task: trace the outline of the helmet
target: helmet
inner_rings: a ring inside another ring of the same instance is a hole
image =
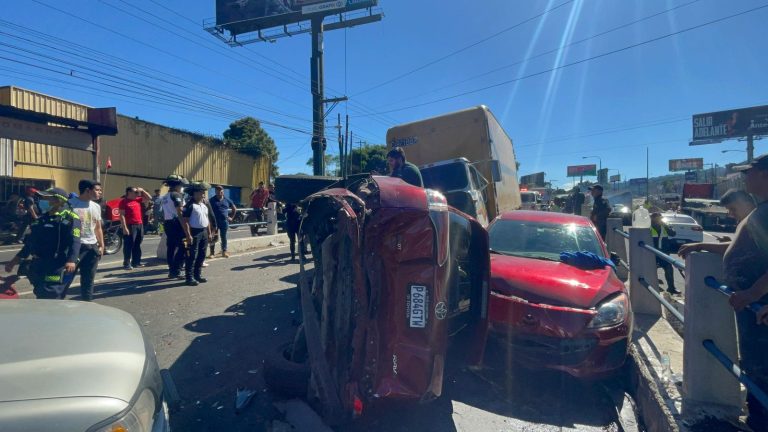
[[[190,183],[182,176],[177,174],[170,174],[166,179],[164,183],[169,186],[185,185]]]
[[[209,184],[203,181],[193,181],[187,188],[186,186],[186,191],[190,192],[201,191],[206,191],[210,188]]]

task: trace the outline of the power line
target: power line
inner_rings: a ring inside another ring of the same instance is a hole
[[[391,106],[400,102],[417,99],[430,94],[436,93],[449,88],[455,87],[461,84],[481,78],[503,70],[508,69],[557,52],[609,34],[674,11],[691,5],[702,0],[693,0],[644,17],[600,32],[576,41],[571,42],[562,46],[539,53],[522,59],[513,63],[508,64],[493,69],[434,89],[382,106],[383,107]]]
[[[766,8],[768,4],[764,5],[704,23],[647,40],[583,59],[544,70],[517,78],[500,82],[495,84],[426,102],[389,110],[377,112],[376,114],[383,114],[397,112],[434,104],[495,88],[503,86],[534,77],[539,76],[601,58],[606,57],[678,35],[722,22]]]
[[[447,54],[408,71],[390,79],[355,94],[357,96],[379,89],[382,87],[399,80],[405,77],[434,65],[463,52],[497,37],[530,22],[538,19],[564,6],[573,2],[575,0],[569,0],[544,11],[534,16],[499,31],[495,33]]]

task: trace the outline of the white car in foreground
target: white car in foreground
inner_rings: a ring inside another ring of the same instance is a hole
[[[676,235],[669,237],[670,246],[678,247],[686,243],[703,242],[703,238],[704,230],[693,218],[687,215],[676,213],[664,213],[662,216],[663,222],[670,226],[674,230]]]

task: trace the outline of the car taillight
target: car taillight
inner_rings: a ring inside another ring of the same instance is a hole
[[[438,191],[430,189],[426,189],[426,194],[428,207],[430,211],[447,211],[448,205],[447,200],[443,194]]]
[[[699,226],[695,226],[691,228],[693,229],[691,230],[695,231],[699,231],[699,232],[703,231],[703,228]]]

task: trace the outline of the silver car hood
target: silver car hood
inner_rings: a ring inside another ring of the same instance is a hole
[[[134,318],[128,313],[113,308],[85,302],[45,300],[2,300],[0,304],[0,414],[16,402],[46,399],[85,397],[110,399],[129,403],[140,385],[147,354],[141,329]]]

